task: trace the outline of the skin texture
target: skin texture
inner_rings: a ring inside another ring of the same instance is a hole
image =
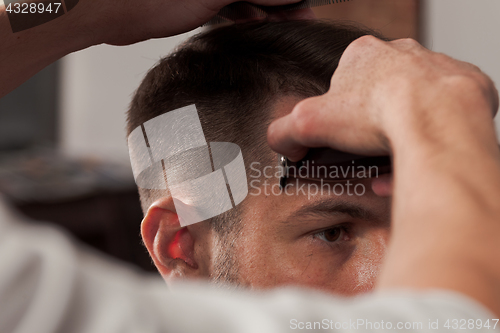
[[[412,40],[401,40],[387,43],[367,35],[352,43],[344,54],[332,79],[330,92],[322,96],[304,100],[295,107],[292,113],[271,124],[268,133],[268,140],[272,148],[294,159],[300,159],[309,147],[324,146],[365,154],[392,153],[394,160],[394,177],[391,240],[378,283],[377,289],[404,288],[430,289],[439,288],[455,290],[473,298],[489,308],[496,315],[500,314],[500,250],[498,246],[500,206],[500,155],[492,117],[498,109],[498,94],[491,80],[476,67],[427,50]]]
[[[288,285],[306,286],[337,294],[352,295],[371,290],[374,286],[389,237],[390,223],[390,198],[377,196],[371,189],[371,179],[350,182],[349,196],[346,182],[339,182],[346,188],[344,195],[313,193],[307,196],[307,187],[315,182],[308,181],[291,182],[286,194],[273,195],[271,185],[276,190],[278,180],[274,176],[275,168],[268,172],[271,178],[259,178],[258,182],[250,184],[250,193],[241,205],[241,228],[236,235],[227,236],[233,246],[224,246],[216,234],[211,232],[207,222],[198,223],[181,229],[170,198],[164,198],[150,208],[142,224],[143,240],[161,274],[169,285],[179,279],[203,278],[208,279],[218,276],[219,257],[230,253],[231,264],[229,276],[223,275],[219,282],[230,282],[235,285],[256,289],[264,289]],[[300,99],[293,97],[279,99],[273,110],[275,118],[289,113]],[[354,186],[359,183],[367,192],[360,196],[354,195]],[[336,233],[339,237],[327,238],[323,234],[324,230]],[[305,186],[305,193],[296,190],[296,186]],[[250,177],[257,176],[256,171],[248,170]]]

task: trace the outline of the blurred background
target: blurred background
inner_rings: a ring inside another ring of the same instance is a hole
[[[129,262],[145,270],[154,270],[149,258],[140,241],[139,230],[142,215],[128,157],[125,132],[125,114],[132,95],[149,68],[186,38],[201,30],[166,39],[148,41],[127,47],[97,46],[70,55],[48,67],[17,89],[0,100],[0,193],[26,215],[35,220],[52,222],[66,229],[83,242],[112,256]],[[500,22],[497,18],[500,8],[500,0],[352,0],[348,2],[315,8],[318,17],[360,22],[392,38],[413,37],[430,49],[479,65],[496,82],[500,82],[500,65],[496,64],[500,56]]]

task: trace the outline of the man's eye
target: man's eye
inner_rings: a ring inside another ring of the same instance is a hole
[[[345,235],[345,228],[341,226],[325,230],[321,232],[315,234],[314,237],[316,237],[324,241],[332,243],[342,239]]]

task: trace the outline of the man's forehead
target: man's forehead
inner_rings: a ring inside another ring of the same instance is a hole
[[[297,186],[292,186],[288,194],[284,193],[278,194],[270,191],[266,192],[262,189],[258,196],[252,195],[252,189],[244,204],[245,208],[244,218],[246,215],[249,220],[253,220],[275,225],[281,224],[290,226],[303,223],[305,221],[317,219],[329,219],[342,215],[350,218],[362,220],[373,221],[386,220],[390,212],[390,199],[376,196],[371,190],[367,190],[363,196],[349,195],[345,193],[342,195],[336,195],[332,192],[328,193],[311,195],[296,192]],[[304,180],[300,180],[299,185],[305,187],[316,182]],[[357,183],[362,183],[368,188],[372,181],[368,179]],[[338,182],[336,183],[346,185],[346,182]]]
[[[329,217],[333,215],[348,215],[353,218],[369,220],[378,218],[375,213],[371,210],[361,203],[351,201],[343,199],[333,199],[328,197],[324,197],[317,200],[311,201],[293,210],[290,214],[291,217],[296,218],[306,218],[309,216],[322,216]],[[289,222],[288,218],[285,222],[285,224]]]
[[[283,117],[291,113],[294,107],[301,101],[306,98],[300,96],[294,95],[284,95],[282,96],[278,96],[274,102],[271,108],[271,113],[270,117],[272,121],[273,120]],[[278,156],[279,154],[275,152],[268,146],[267,147],[271,154],[272,160],[278,161]],[[277,161],[276,166],[279,166]]]

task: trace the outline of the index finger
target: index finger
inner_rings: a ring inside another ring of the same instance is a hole
[[[292,161],[298,161],[304,157],[307,154],[308,148],[302,144],[297,140],[295,126],[296,123],[291,119],[292,115],[287,115],[271,123],[268,129],[267,136],[268,143],[273,150],[287,157]]]
[[[306,155],[308,148],[328,146],[329,130],[325,127],[331,127],[333,124],[331,120],[326,120],[322,115],[323,101],[321,95],[303,100],[296,105],[291,113],[272,122],[268,129],[267,137],[269,146],[277,152],[286,156],[292,161],[297,161],[301,159]]]

